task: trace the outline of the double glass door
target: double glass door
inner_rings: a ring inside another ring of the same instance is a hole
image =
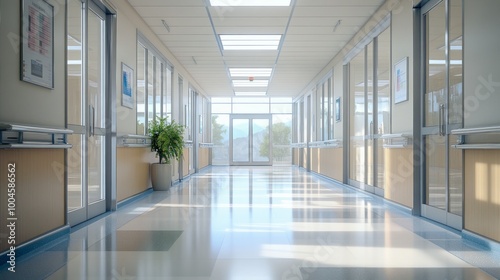
[[[423,175],[424,192],[422,210],[422,215],[429,218],[458,229],[462,229],[463,195],[462,168],[463,156],[461,150],[452,148],[457,142],[457,136],[451,136],[451,130],[463,127],[463,89],[462,76],[463,72],[462,27],[462,0],[445,0],[441,1],[432,1],[422,9],[422,20],[424,36],[423,52],[425,74],[424,78],[425,82],[423,101],[422,142],[424,146],[423,153],[424,162]]]
[[[233,114],[230,118],[230,165],[272,165],[272,144],[270,139],[272,139],[271,120],[271,115],[237,115]]]
[[[74,134],[68,137],[68,141],[73,147],[67,152],[68,178],[68,188],[67,192],[68,206],[68,221],[70,225],[81,223],[106,211],[105,182],[105,177],[106,101],[106,14],[91,1],[68,0],[68,32],[67,36],[68,68],[67,74],[68,100],[67,104],[68,128],[73,130]]]
[[[383,31],[369,43],[349,62],[349,113],[349,184],[370,192],[380,195],[384,195],[384,162],[383,143],[379,136],[390,133],[390,106],[391,100],[390,93],[391,87],[390,78],[391,74],[390,27]]]

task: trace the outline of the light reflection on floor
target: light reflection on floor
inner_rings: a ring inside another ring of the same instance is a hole
[[[119,279],[294,279],[492,279],[500,277],[500,252],[493,253],[462,239],[460,235],[383,203],[380,199],[323,180],[292,167],[211,167],[172,188],[171,192],[155,192],[95,222],[76,231],[52,245],[19,260],[16,274],[6,274],[6,268],[0,271],[0,279]]]

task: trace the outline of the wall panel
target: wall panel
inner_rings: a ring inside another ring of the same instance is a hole
[[[465,152],[465,169],[464,173],[465,185],[465,191],[464,228],[468,230],[500,242],[500,150],[469,150]]]
[[[7,168],[9,163],[15,163],[15,217],[17,217],[16,226],[16,246],[46,233],[57,229],[65,225],[66,206],[65,204],[66,196],[64,180],[64,151],[53,149],[30,149],[0,150],[0,206],[0,219],[3,223],[0,227],[0,253],[8,249],[7,238],[8,234],[6,224],[8,211],[7,178],[8,172]]]
[[[198,169],[201,169],[208,166],[210,163],[209,157],[210,153],[210,148],[199,148],[198,151]]]
[[[384,194],[385,198],[408,207],[413,208],[413,151],[411,147],[401,149],[394,149],[384,148],[384,176],[385,184],[384,186],[385,192]]]
[[[150,176],[150,163],[159,161],[154,157],[154,153],[150,152],[150,148],[117,148],[117,201],[121,201],[144,191],[151,187]]]

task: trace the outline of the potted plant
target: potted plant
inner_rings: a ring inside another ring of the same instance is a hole
[[[184,132],[184,127],[172,120],[169,124],[167,118],[156,117],[151,123],[150,121],[148,133],[151,139],[151,151],[154,151],[160,162],[151,164],[151,175],[152,185],[154,190],[167,190],[170,188],[172,181],[172,167],[171,160],[174,159],[178,160],[183,156],[184,142],[183,136]]]

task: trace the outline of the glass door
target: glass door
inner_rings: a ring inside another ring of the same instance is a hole
[[[74,134],[69,137],[68,142],[74,146],[67,153],[68,169],[68,220],[71,226],[80,223],[105,212],[106,208],[105,193],[105,163],[106,113],[106,81],[105,12],[92,3],[83,3],[78,0],[69,0],[68,5],[68,71],[67,75],[68,87],[68,128],[74,130]]]
[[[423,101],[423,113],[422,142],[424,146],[423,153],[425,165],[423,171],[424,197],[423,195],[422,215],[431,219],[458,229],[462,229],[462,212],[463,208],[462,195],[463,191],[462,172],[462,150],[453,149],[452,145],[456,144],[456,137],[449,135],[452,129],[462,128],[463,122],[462,57],[462,0],[444,0],[442,1],[433,1],[425,6],[422,11],[422,18],[424,37],[423,47],[424,55],[425,83]]]
[[[272,165],[272,147],[270,139],[272,139],[271,120],[271,115],[231,115],[230,120],[230,165]]]

